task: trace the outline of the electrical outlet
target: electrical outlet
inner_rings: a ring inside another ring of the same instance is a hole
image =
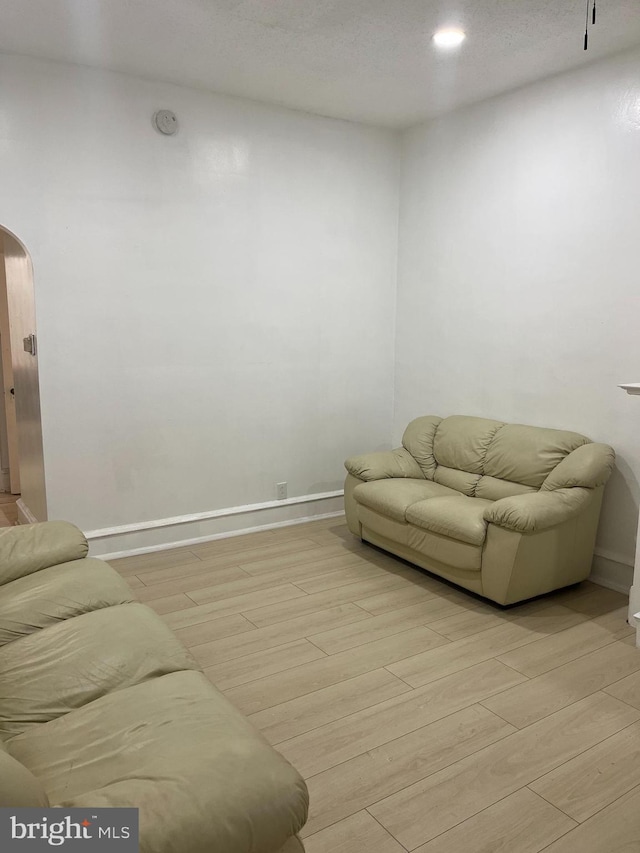
[[[283,500],[287,498],[287,482],[276,483],[277,499],[279,500]]]

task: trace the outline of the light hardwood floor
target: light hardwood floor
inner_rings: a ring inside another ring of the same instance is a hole
[[[18,516],[16,504],[20,496],[4,493],[0,493],[0,527],[13,526],[18,523]]]
[[[162,614],[220,689],[306,777],[312,799],[309,820],[303,832],[308,853],[540,853],[607,853],[640,851],[640,655],[632,629],[625,623],[626,599],[622,594],[588,583],[503,611],[357,541],[339,517],[221,540],[192,547],[112,561],[141,599]]]

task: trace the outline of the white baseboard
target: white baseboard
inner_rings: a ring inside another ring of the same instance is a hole
[[[18,520],[19,524],[27,524],[38,523],[38,520],[21,498],[16,501],[16,507],[18,515]]]
[[[265,530],[343,514],[343,491],[337,491],[223,509],[194,514],[87,531],[84,536],[90,541],[90,555],[105,558],[114,558],[170,549],[243,534],[260,530]]]
[[[634,569],[633,562],[623,554],[602,549],[596,547],[592,567],[592,572],[589,578],[592,582],[628,595],[633,581],[633,573]]]

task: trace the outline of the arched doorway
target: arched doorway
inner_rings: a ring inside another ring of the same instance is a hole
[[[47,514],[39,391],[38,358],[32,264],[26,249],[12,233],[0,226],[0,341],[2,389],[2,400],[0,404],[0,452],[4,491],[19,496],[16,505],[18,520],[22,523],[46,520]]]

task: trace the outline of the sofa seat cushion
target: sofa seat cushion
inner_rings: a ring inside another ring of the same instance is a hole
[[[198,669],[196,662],[169,629],[153,611],[141,604],[126,604],[94,611],[57,624],[0,647],[0,738],[5,740],[26,730],[66,714],[106,694],[158,676],[185,669]]]
[[[354,497],[358,503],[367,507],[382,515],[387,516],[399,522],[405,523],[407,509],[415,503],[438,497],[460,495],[454,490],[431,481],[405,478],[374,481],[360,484],[354,490]]]
[[[307,816],[308,798],[305,784],[296,771],[210,683],[201,672],[178,672],[113,693],[61,718],[33,728],[6,744],[9,751],[41,780],[52,804],[67,807],[139,807],[141,850],[148,853],[276,853],[301,829]]]
[[[462,496],[454,497],[442,497],[421,501],[408,508],[406,518],[408,522],[421,528],[468,544],[481,546],[484,542],[488,523],[483,516],[485,509],[492,505],[492,501]]]
[[[133,602],[133,595],[126,583],[113,569],[101,560],[87,558],[46,568],[13,581],[0,587],[0,645],[20,638],[33,632],[79,615],[113,605]]]

